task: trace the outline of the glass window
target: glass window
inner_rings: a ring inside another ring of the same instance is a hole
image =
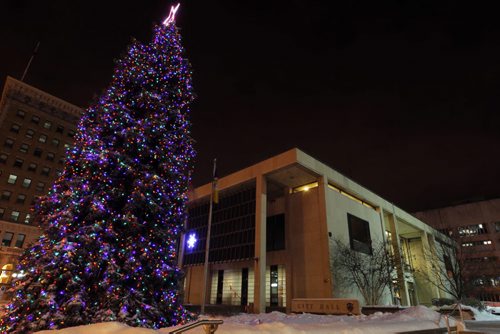
[[[33,138],[35,131],[32,129],[28,129],[26,132],[25,136],[30,139]]]
[[[13,233],[9,232],[5,232],[3,238],[2,242],[2,246],[7,246],[8,248],[11,244],[12,239],[13,237]]]
[[[60,157],[58,161],[59,164],[64,164],[64,157]]]
[[[25,112],[24,110],[18,109],[16,115],[17,116],[21,118],[24,118],[25,116]]]
[[[351,214],[347,213],[348,223],[348,227],[350,242],[351,249],[360,252],[367,254],[372,254],[371,241],[370,230],[368,221],[362,219]]]
[[[45,183],[41,182],[38,182],[36,186],[36,190],[39,191],[43,191],[45,186]]]
[[[37,168],[37,164],[35,163],[30,163],[28,167],[28,171],[34,172],[34,170],[35,172]]]
[[[29,149],[29,145],[24,143],[22,144],[21,145],[19,149],[19,151],[23,153],[27,153]]]
[[[486,245],[491,245],[492,243],[492,241],[490,240],[478,240],[474,241],[471,241],[462,243],[462,247],[470,247]]]
[[[49,176],[50,170],[50,168],[46,166],[42,168],[41,175]]]
[[[29,188],[31,184],[32,180],[28,178],[25,178],[23,181],[22,186],[25,188]]]
[[[71,130],[69,130],[67,134],[68,137],[74,137],[75,133],[75,131]]]
[[[278,266],[274,265],[271,265],[270,268],[270,306],[278,306]]]
[[[47,139],[47,136],[42,134],[39,138],[38,141],[42,143],[46,143]]]
[[[58,147],[60,142],[58,139],[53,139],[52,141],[52,145],[56,147]]]
[[[40,118],[37,116],[33,116],[31,120],[33,123],[38,124],[39,124]]]
[[[43,151],[39,148],[38,147],[36,148],[35,149],[33,153],[34,156],[41,157]]]
[[[19,133],[20,127],[20,125],[15,123],[13,124],[12,125],[10,129],[10,131],[15,133]]]
[[[8,178],[8,181],[6,181],[10,184],[15,184],[18,177],[16,176],[18,175],[10,174]]]
[[[15,167],[21,168],[23,164],[24,160],[20,159],[21,158],[16,158],[16,159],[13,165]]]
[[[485,224],[476,224],[474,225],[470,225],[466,226],[458,227],[459,236],[462,237],[472,236],[480,234],[487,234],[488,232]]]
[[[43,125],[44,128],[46,129],[50,129],[52,125],[53,124],[49,121],[45,121]]]
[[[0,218],[3,218],[5,211],[5,209],[4,208],[0,208]]]
[[[29,224],[31,221],[31,216],[28,212],[28,214],[26,214],[26,216],[24,220],[24,223]]]
[[[4,143],[4,146],[10,148],[12,148],[14,143],[14,140],[10,138],[7,138]]]
[[[26,195],[22,194],[20,194],[17,196],[16,203],[24,204],[26,199]]]
[[[55,154],[51,152],[48,152],[47,155],[46,159],[50,161],[54,161],[55,157]]]
[[[500,232],[500,220],[499,222],[495,222],[495,226],[496,232]]]
[[[20,212],[18,211],[12,211],[11,214],[11,220],[15,222],[17,222],[19,218]]]
[[[213,227],[211,246],[213,245],[213,261],[224,261],[244,259],[253,259],[254,255],[255,219],[255,188],[251,187],[228,195],[222,194],[219,199],[219,203],[213,213]],[[206,230],[206,218],[208,214],[208,202],[197,206],[191,207],[189,210],[190,219],[187,228],[191,233],[195,233],[199,240],[197,245],[203,245],[205,241],[202,230],[204,227]],[[203,263],[204,255],[204,250],[202,246],[196,247],[196,246],[185,254],[185,263],[193,264],[198,263]]]
[[[5,189],[2,193],[1,199],[5,200],[9,200],[11,196],[12,193],[10,191],[6,190]]]
[[[22,248],[25,240],[26,235],[24,234],[18,234],[17,237],[15,244],[15,247]]]
[[[1,154],[0,155],[0,163],[6,163],[7,159],[8,159],[8,155],[3,153]]]
[[[267,243],[266,247],[267,251],[281,250],[285,249],[285,216],[286,215],[282,214],[267,217],[267,221],[266,228],[267,232],[266,243]]]
[[[64,127],[60,125],[58,125],[56,129],[57,134],[58,133],[61,133],[62,134],[64,130]]]

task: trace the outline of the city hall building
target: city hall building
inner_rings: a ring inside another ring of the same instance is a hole
[[[430,304],[433,298],[449,297],[423,279],[413,274],[417,271],[431,274],[431,266],[424,258],[424,254],[436,252],[438,242],[451,242],[446,236],[384,199],[298,149],[293,149],[217,180],[220,202],[213,207],[209,256],[208,281],[204,287],[204,265],[211,185],[207,184],[193,190],[190,196],[188,220],[180,251],[180,261],[185,272],[184,289],[184,303],[198,305],[202,303],[203,290],[206,289],[206,304],[242,306],[251,305],[254,312],[276,309],[290,311],[291,301],[296,298],[357,298],[363,303],[361,296],[355,289],[343,291],[335,282],[334,240],[342,240],[354,250],[368,254],[373,241],[386,242],[396,258],[395,277],[398,286],[388,290],[383,302],[387,304],[396,303],[403,305]]]

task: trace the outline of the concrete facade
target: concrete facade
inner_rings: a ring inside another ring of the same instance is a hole
[[[480,300],[494,302],[500,302],[500,198],[488,200],[479,201],[430,210],[414,213],[418,218],[456,240],[461,247],[459,255],[463,257],[464,273],[468,283],[474,286],[472,295]]]
[[[64,167],[65,149],[73,143],[73,138],[82,109],[13,78],[7,76],[0,102],[0,236],[1,240],[0,251],[0,302],[8,297],[3,293],[14,275],[23,275],[15,271],[19,256],[25,248],[41,234],[41,230],[33,225],[31,209],[37,197],[46,194]]]
[[[401,209],[298,149],[293,149],[217,180],[223,209],[215,207],[213,228],[223,232],[213,234],[211,240],[220,238],[222,245],[218,251],[211,241],[207,304],[252,305],[254,312],[263,312],[274,307],[289,310],[293,298],[358,298],[363,301],[357,289],[343,290],[336,284],[332,260],[335,255],[331,242],[336,239],[350,243],[349,217],[354,217],[368,225],[370,241],[388,242],[392,251],[397,255],[395,273],[399,276],[401,284],[385,294],[383,300],[384,304],[399,303],[403,305],[430,304],[433,298],[448,297],[413,274],[417,267],[430,275],[430,268],[421,255],[425,252],[434,252],[436,238],[447,239],[447,237]],[[190,215],[186,227],[186,234],[199,241],[199,245],[186,248],[185,243],[181,243],[184,267],[186,274],[184,302],[190,304],[200,304],[202,293],[204,241],[206,230],[206,215],[197,216],[193,213],[206,210],[211,190],[211,183],[195,189],[190,196]],[[241,211],[238,206],[239,189],[255,189],[254,214],[254,226],[242,225]],[[275,217],[284,219],[284,244],[278,249],[266,249],[266,245],[274,245],[266,233],[266,225],[274,221]],[[255,252],[238,257],[238,243],[244,247],[248,244],[253,245]],[[246,236],[249,232],[253,233],[252,238]]]

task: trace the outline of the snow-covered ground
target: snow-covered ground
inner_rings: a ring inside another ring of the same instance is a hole
[[[445,327],[445,321],[438,313],[424,306],[417,306],[408,308],[397,313],[378,313],[368,316],[336,316],[305,314],[286,314],[275,312],[264,314],[242,314],[230,317],[220,318],[224,320],[224,324],[219,327],[216,334],[243,334],[262,333],[269,334],[273,333],[296,334],[379,334],[396,333],[402,331]],[[157,331],[141,328],[135,328],[114,322],[75,327],[53,331],[42,331],[36,333],[54,334],[166,334],[175,328],[165,328]],[[187,333],[204,334],[202,326]]]
[[[438,313],[423,306],[408,308],[397,313],[378,313],[368,316],[334,316],[307,314],[285,314],[278,312],[257,315],[251,314],[242,314],[230,317],[217,317],[225,322],[217,329],[217,334],[245,334],[260,333],[269,334],[273,333],[296,334],[310,333],[315,334],[370,334],[395,333],[404,331],[445,327],[445,319]],[[156,331],[148,329],[131,327],[117,322],[110,322],[69,328],[53,331],[42,331],[36,333],[53,334],[166,334],[175,328],[166,328]],[[500,316],[493,315],[470,308],[473,312],[476,320],[487,321],[500,321]],[[199,334],[204,334],[202,327],[198,327],[188,333]],[[449,324],[454,325],[452,319]]]

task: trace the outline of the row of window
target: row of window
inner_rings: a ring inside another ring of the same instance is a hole
[[[500,286],[500,277],[480,277],[472,280],[474,286],[491,286],[495,287],[496,286]]]
[[[43,128],[49,130],[53,128],[53,125],[51,121],[45,120],[42,124]],[[18,117],[24,120],[26,116],[26,112],[22,109],[18,109],[16,115]],[[40,117],[35,115],[33,115],[30,122],[38,125],[40,124]],[[63,134],[64,132],[64,128],[63,126],[58,124],[55,128],[55,132],[58,133]],[[67,133],[68,138],[69,137],[73,137],[75,133],[74,132],[73,130],[69,130]],[[16,125],[19,131],[20,125],[16,123],[15,124],[14,122],[13,126]]]
[[[494,262],[498,260],[499,259],[495,256],[486,256],[484,257],[474,257],[466,258],[465,261],[469,263],[475,263],[490,262]]]
[[[28,153],[30,147],[28,144],[22,143],[19,147],[19,152],[24,153]],[[42,157],[43,150],[39,147],[35,147],[33,151],[33,155],[37,157]],[[46,157],[45,158],[49,161],[54,161],[56,156],[57,155],[53,152],[48,152]],[[6,163],[9,156],[7,153],[2,153],[0,156],[0,162],[2,163]],[[63,159],[62,156],[59,160],[59,164],[63,162]],[[69,145],[65,143],[65,147],[69,147]],[[7,146],[11,148],[13,147],[11,146]],[[14,145],[13,142],[12,145]]]
[[[21,204],[25,204],[27,196],[24,194],[18,194],[16,201],[16,203]],[[8,199],[10,199],[11,195],[11,192],[10,194]]]
[[[8,137],[4,142],[4,147],[11,148],[13,148],[15,141],[15,139]],[[19,151],[23,153],[27,153],[29,149],[29,145],[25,143],[22,143],[19,149]],[[60,143],[60,140],[54,137],[51,141],[52,146],[57,147],[59,147]],[[37,156],[41,156],[42,150],[41,148],[36,147],[33,153],[33,155]],[[42,143],[46,143],[47,141],[47,136],[45,135],[41,135],[38,140],[38,142]],[[63,144],[66,149],[71,145],[68,144]]]
[[[475,246],[490,245],[492,244],[492,241],[490,240],[480,240],[478,241],[474,241],[466,242],[462,243],[462,247],[471,247]]]
[[[458,227],[457,229],[459,237],[466,237],[485,234],[489,234],[488,233],[487,223],[479,223],[481,224],[476,224]],[[444,234],[449,236],[453,236],[453,229],[449,228],[440,228],[439,231]],[[500,221],[498,221],[493,223],[496,232],[500,232]]]
[[[12,184],[15,185],[17,181],[18,177],[17,175],[13,174],[9,174],[7,181],[8,184]],[[44,166],[41,170],[40,175],[47,176],[51,175],[50,174],[51,168],[46,166]],[[57,169],[57,173],[58,177],[60,175],[60,171],[58,170]],[[25,180],[27,180],[26,178]]]
[[[475,236],[473,235],[487,234],[488,232],[486,226],[483,224],[477,224],[473,225],[470,225],[466,226],[458,227],[458,232],[460,237]]]
[[[348,198],[356,202],[374,210],[376,210],[376,208],[375,206],[371,204],[344,190],[339,187],[334,185],[330,183],[328,183],[328,188],[335,191]]]
[[[20,168],[22,168],[24,164],[24,160],[20,158],[16,158],[13,164],[13,167]],[[28,166],[27,170],[31,172],[36,172],[38,165],[37,163],[32,162],[28,164]],[[8,157],[7,155],[2,153],[1,155],[0,153],[0,163],[4,163],[7,161]],[[46,174],[47,176],[50,171],[50,167],[44,166],[41,173],[42,175]],[[63,159],[60,160],[64,161]],[[48,172],[47,169],[47,167],[48,168]]]
[[[30,187],[32,183],[32,179],[28,178],[24,178],[21,185],[22,185],[22,187],[27,189],[30,188]],[[44,191],[46,183],[40,181],[38,182],[37,183],[35,189],[36,191],[40,192]],[[12,192],[7,190],[4,190],[0,198],[4,200],[9,200],[11,196]]]
[[[32,184],[32,179],[28,178],[24,178],[21,184],[23,188],[30,188],[31,184]],[[43,191],[45,187],[45,183],[40,181],[36,183],[36,191]],[[12,181],[14,183],[9,182],[7,183],[15,184],[17,180],[17,176],[16,176],[12,174],[8,177],[10,178],[10,176],[14,176],[16,180]]]
[[[500,302],[500,294],[490,293],[480,292],[477,296],[478,299],[482,301],[487,301]]]
[[[13,246],[12,243],[14,235],[14,233],[13,232],[9,232],[5,231],[3,235],[2,242],[2,246],[11,247],[11,246],[15,247],[22,248],[25,240],[26,239],[26,235],[21,233],[17,234],[17,237],[15,242]]]
[[[29,213],[25,214],[23,219],[21,219],[21,214],[20,212],[16,210],[12,210],[10,215],[9,217],[5,217],[5,210],[4,208],[0,208],[0,219],[9,219],[10,221],[17,222],[22,222],[26,224],[27,224],[31,223],[32,217],[33,216]]]

